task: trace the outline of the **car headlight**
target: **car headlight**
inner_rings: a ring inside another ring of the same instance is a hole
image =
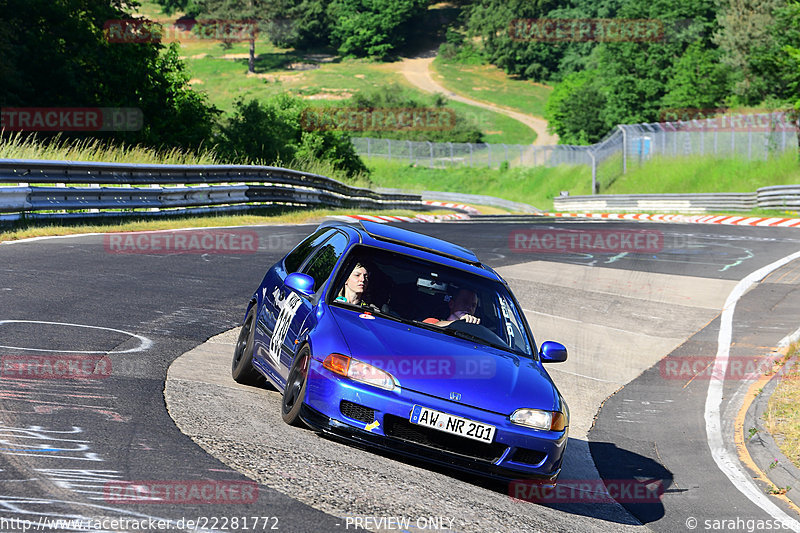
[[[393,376],[384,370],[345,355],[333,353],[326,357],[323,363],[323,367],[335,373],[353,380],[365,383],[387,390],[392,390],[396,387],[396,382]]]
[[[510,417],[510,422],[520,425],[542,430],[559,431],[563,431],[567,425],[567,418],[563,413],[556,411],[549,411],[527,408],[517,409]]]

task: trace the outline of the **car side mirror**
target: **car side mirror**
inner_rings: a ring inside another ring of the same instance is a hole
[[[314,295],[314,279],[309,275],[301,273],[292,273],[287,276],[284,283],[286,287],[302,295],[310,297]]]
[[[567,360],[567,350],[565,346],[560,343],[552,341],[545,341],[541,346],[539,354],[542,363],[552,363],[563,362]]]

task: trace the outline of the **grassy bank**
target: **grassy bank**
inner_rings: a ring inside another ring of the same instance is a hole
[[[360,59],[343,59],[330,53],[308,54],[276,47],[263,37],[256,39],[255,74],[248,74],[248,60],[249,42],[234,42],[224,48],[220,42],[202,39],[191,39],[180,43],[180,52],[187,66],[193,88],[207,95],[210,103],[227,113],[232,113],[235,100],[240,98],[264,100],[280,93],[288,93],[309,101],[315,105],[346,104],[347,99],[362,91],[370,92],[397,85],[402,87],[418,101],[427,101],[431,96],[412,86],[400,72],[399,62],[384,63]],[[537,135],[524,124],[498,113],[456,102],[449,102],[448,107],[464,114],[480,128],[488,143],[531,144]],[[176,19],[177,15],[170,17],[164,14],[159,6],[151,1],[145,1],[139,9],[140,13],[168,24]],[[526,93],[513,96],[519,99],[528,98]],[[529,82],[517,82],[514,90]],[[467,76],[481,76],[470,71]]]
[[[23,221],[0,226],[0,242],[43,236],[55,236],[90,233],[169,230],[168,229],[284,224],[318,223],[328,216],[358,214],[400,215],[413,217],[419,213],[406,210],[375,211],[364,209],[308,209],[278,207],[258,209],[248,214],[193,216],[176,216],[167,218],[145,219],[133,217],[109,221],[97,219],[90,219],[79,221]],[[426,214],[442,214],[450,211],[427,211]]]
[[[569,190],[571,194],[590,194],[591,175],[590,168],[583,166],[563,166],[555,168],[535,167],[517,167],[504,170],[481,168],[457,167],[449,169],[432,169],[379,160],[368,161],[368,167],[372,170],[371,179],[376,186],[416,190],[428,190],[487,195],[525,203],[544,209],[552,209],[552,196],[557,196],[561,190]]]
[[[773,436],[782,452],[795,466],[800,467],[800,370],[797,359],[800,354],[800,347],[796,344],[785,367],[781,372],[783,376],[769,400],[767,411],[765,415],[766,428]]]
[[[711,192],[755,192],[758,188],[773,185],[796,184],[800,183],[800,166],[796,152],[788,151],[780,157],[756,161],[748,161],[741,159],[722,159],[698,156],[673,158],[657,157],[640,167],[629,166],[629,172],[616,179],[607,192],[611,194]]]
[[[41,142],[34,136],[25,137],[18,133],[0,142],[0,159],[33,159],[142,164],[159,164],[202,165],[225,164],[229,162],[220,159],[212,150],[195,151],[174,149],[168,150],[156,150],[139,146],[131,146],[107,143],[91,138],[80,141],[56,138],[46,143]],[[349,177],[343,172],[335,170],[330,162],[318,160],[296,160],[288,163],[259,161],[251,161],[250,164],[281,166],[310,173],[327,176],[355,187],[371,188],[375,186],[366,174],[359,174]],[[17,183],[5,183],[13,185]]]
[[[497,67],[492,65],[470,65],[446,62],[440,55],[433,63],[433,76],[436,81],[448,89],[473,99],[490,103],[522,113],[543,117],[545,104],[553,88],[532,81],[514,79],[510,77]]]
[[[781,157],[763,161],[748,161],[733,159],[718,159],[700,156],[674,159],[656,158],[639,167],[630,168],[627,174],[622,175],[620,161],[609,161],[607,166],[601,165],[598,174],[604,186],[601,193],[608,194],[754,192],[760,187],[785,184],[800,184],[800,166],[794,153],[788,152]],[[562,191],[569,191],[570,196],[591,194],[591,169],[587,166],[562,166],[554,168],[537,167],[529,168],[516,167],[505,170],[459,167],[451,169],[432,169],[395,162],[372,160],[367,164],[372,171],[371,179],[377,186],[421,190],[429,190],[483,194],[530,204],[545,210],[553,209],[552,198]]]

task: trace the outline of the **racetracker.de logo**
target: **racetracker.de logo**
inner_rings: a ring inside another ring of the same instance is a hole
[[[653,19],[641,19],[547,18],[535,19],[514,19],[510,22],[509,35],[514,41],[525,41],[559,43],[574,42],[656,42],[664,40],[664,25],[662,21]]]
[[[509,235],[509,247],[512,252],[525,253],[653,253],[659,252],[663,249],[664,241],[662,232],[654,230],[596,230],[525,229],[513,230]]]
[[[203,504],[249,504],[258,500],[258,486],[255,482],[243,481],[189,480],[174,480],[170,481],[156,480],[147,480],[143,481],[109,481],[104,486],[104,500],[109,503]]]
[[[735,114],[724,108],[668,108],[660,110],[660,120],[665,130],[691,131],[698,132],[794,132],[798,131],[798,121],[790,117],[787,113],[766,111],[743,114]]]
[[[26,108],[11,108],[5,107],[0,109],[0,129],[8,131],[138,131],[142,129],[144,120],[142,111],[138,108],[83,108],[65,107],[43,108],[30,107]]]
[[[106,355],[72,355],[28,356],[3,355],[0,359],[0,377],[11,379],[40,379],[44,380],[75,379],[100,379],[110,377],[112,368],[111,361]]]
[[[203,20],[187,19],[180,19],[171,24],[165,25],[154,21],[143,19],[106,20],[103,30],[107,41],[111,43],[160,43],[183,42],[195,40],[207,40],[229,42],[249,41],[258,35],[259,20],[249,19],[207,19]]]
[[[514,501],[525,501],[544,504],[587,503],[595,504],[606,503],[658,503],[664,492],[663,480],[659,479],[641,481],[634,479],[606,480],[567,480],[561,479],[555,486],[543,484],[534,480],[514,480],[509,485],[508,494]]]
[[[442,108],[377,108],[373,109],[355,108],[306,108],[301,115],[301,128],[306,131],[326,131],[330,130],[347,131],[439,131],[452,129],[455,125],[455,113],[452,109]]]
[[[782,356],[774,354],[759,356],[730,356],[725,359],[718,359],[714,356],[669,357],[661,360],[659,364],[660,373],[663,379],[684,381],[695,380],[712,380],[751,381],[765,375],[780,374],[780,379],[797,379],[800,375],[796,372],[797,364],[793,359],[782,365]]]
[[[445,356],[409,356],[407,357],[377,358],[362,358],[358,360],[369,365],[362,370],[365,378],[379,378],[382,371],[387,372],[396,378],[402,383],[404,379],[490,379],[496,375],[496,362],[494,358],[489,356],[465,356],[461,357]]]
[[[104,245],[106,252],[117,254],[190,254],[194,253],[199,254],[213,253],[220,254],[248,254],[255,253],[259,246],[259,238],[256,232],[248,230],[201,230],[199,231],[176,231],[125,233],[108,234],[104,235]]]

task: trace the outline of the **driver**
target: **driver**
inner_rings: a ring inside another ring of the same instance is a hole
[[[369,273],[366,267],[360,263],[356,263],[335,301],[340,301],[364,307],[368,305],[363,299],[364,294],[367,288],[369,280]]]
[[[445,319],[441,320],[436,318],[426,318],[423,322],[435,325],[440,327],[444,327],[449,325],[456,320],[463,320],[468,323],[479,324],[481,320],[474,315],[478,302],[477,294],[472,290],[461,287],[448,303],[451,314]]]

